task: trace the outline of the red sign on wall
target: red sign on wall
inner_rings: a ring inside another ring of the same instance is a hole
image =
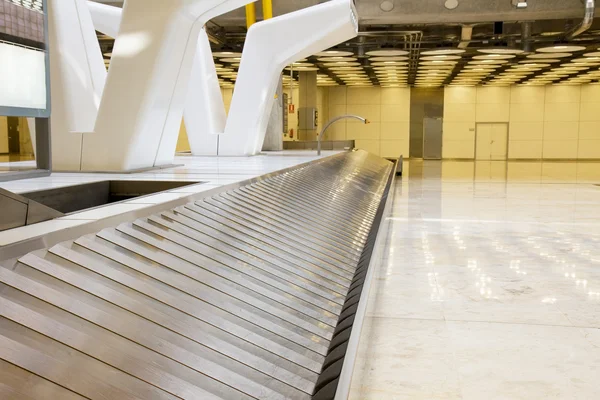
[[[291,104],[287,107],[289,108],[289,112],[290,114],[295,112],[295,105],[293,104]]]

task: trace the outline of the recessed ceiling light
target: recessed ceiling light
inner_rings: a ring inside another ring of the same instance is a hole
[[[542,70],[542,68],[536,67],[525,67],[515,66],[510,68],[512,69],[508,70],[512,72],[517,71],[521,72],[521,71],[525,72],[538,71]]]
[[[437,55],[435,56],[429,56],[421,57],[420,60],[425,61],[431,61],[450,60],[460,60],[461,58],[460,56],[452,55]]]
[[[527,56],[528,59],[552,59],[568,57],[572,56],[572,53],[540,53],[536,54],[532,54]]]
[[[363,71],[363,68],[361,67],[329,67],[331,68],[327,68],[331,71]]]
[[[220,61],[228,63],[239,63],[241,61],[241,57],[234,57],[232,58],[220,58]]]
[[[393,56],[389,57],[373,57],[369,59],[372,62],[394,61],[406,61],[410,58],[403,56]]]
[[[455,61],[438,60],[434,61],[423,61],[418,64],[423,65],[434,65],[432,66],[441,65],[455,65],[458,63]]]
[[[293,70],[296,71],[317,71],[320,69],[316,67],[293,67]],[[290,71],[292,69],[288,67],[289,68],[284,68],[288,71]]]
[[[481,53],[488,54],[522,54],[524,51],[520,49],[507,48],[503,47],[494,47],[490,48],[478,49],[477,51]]]
[[[384,49],[380,50],[376,50],[367,52],[366,55],[371,56],[404,56],[409,54],[409,52],[404,50],[394,49]]]
[[[560,69],[565,70],[582,71],[587,70],[591,67],[570,66],[569,64],[563,64]],[[553,70],[555,70],[554,68]]]
[[[232,58],[241,57],[243,53],[239,52],[233,52],[225,51],[221,51],[219,52],[214,52],[212,53],[213,57],[222,58]]]
[[[344,61],[342,61],[340,62],[326,63],[322,64],[326,67],[335,67],[340,66],[338,67],[350,66],[354,66],[358,67],[362,65],[358,62]]]
[[[520,63],[519,67],[522,65],[523,67],[542,68],[549,67],[550,65],[551,64],[537,63],[533,63],[530,62],[521,64]]]
[[[317,59],[318,61],[327,62],[334,62],[353,61],[357,61],[357,58],[353,57],[322,57]]]
[[[332,56],[339,57],[352,56],[355,54],[347,51],[329,50],[327,51],[320,52],[315,54],[315,56],[320,57],[334,57]]]
[[[505,64],[509,62],[506,60],[498,60],[491,59],[487,60],[483,60],[469,61],[469,65],[494,65]]]
[[[429,65],[421,63],[419,66],[419,69],[426,70],[452,70],[455,68],[455,64],[437,64]]]
[[[388,66],[384,67],[374,67],[373,69],[376,71],[403,71],[408,69],[408,67],[406,66]]]
[[[493,71],[501,66],[502,65],[496,64],[489,64],[485,65],[468,65],[464,66],[464,69],[484,69],[488,70]]]
[[[474,56],[473,59],[476,60],[504,59],[505,60],[511,59],[516,57],[515,55],[509,54],[485,54],[487,55],[482,55]]]
[[[371,65],[375,67],[390,66],[404,66],[408,65],[408,63],[404,61],[383,61],[381,62],[373,62]]]
[[[423,51],[422,50],[421,55],[427,56],[436,55],[446,55],[461,54],[465,52],[466,51],[462,49],[450,48],[444,48],[442,49],[435,49]]]
[[[571,60],[572,62],[589,63],[596,63],[600,62],[600,57],[585,57],[581,58],[578,58]]]
[[[586,53],[582,55],[585,57],[600,57],[600,52],[592,52],[590,53]]]
[[[537,52],[544,53],[563,53],[581,51],[585,50],[586,48],[582,46],[562,45],[554,45],[556,46],[552,46],[540,48],[536,50]]]
[[[529,64],[538,62],[543,63],[553,63],[565,61],[566,60],[554,59],[549,59],[544,58],[546,59],[530,59],[519,61],[519,64]]]

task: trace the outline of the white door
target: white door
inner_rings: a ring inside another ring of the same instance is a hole
[[[476,137],[476,160],[507,160],[508,124],[504,123],[493,124],[491,123],[482,123],[477,124]]]

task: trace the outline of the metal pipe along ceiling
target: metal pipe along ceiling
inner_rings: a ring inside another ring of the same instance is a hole
[[[579,24],[565,33],[567,39],[571,39],[575,37],[588,30],[591,26],[593,22],[595,11],[595,0],[581,0],[585,2],[585,12],[584,17],[580,24]]]

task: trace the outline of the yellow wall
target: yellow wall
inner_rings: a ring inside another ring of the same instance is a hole
[[[356,147],[384,157],[397,157],[401,154],[409,155],[410,105],[410,88],[355,87],[339,86],[326,88],[328,92],[329,107],[327,120],[339,116],[347,114],[355,114],[366,118],[372,122],[367,126],[356,120],[339,121],[328,129],[325,136],[325,140],[356,140]]]
[[[9,149],[8,144],[8,122],[7,117],[1,116],[0,117],[0,153],[8,153]]]
[[[20,155],[33,157],[34,153],[33,148],[33,143],[31,139],[31,135],[26,117],[19,117],[19,127],[20,149]],[[8,130],[8,119],[4,116],[0,116],[0,153],[9,153]]]
[[[176,152],[187,152],[191,151],[188,138],[186,129],[184,121],[182,120],[176,148]]]
[[[191,151],[187,134],[187,131],[185,125],[185,123],[182,119],[176,150],[178,152],[187,152]],[[231,102],[233,91],[233,89],[226,88],[222,88],[221,90],[223,97],[224,105],[227,113],[228,113]]]
[[[548,85],[544,86],[481,87],[449,87],[445,89],[444,113],[443,158],[470,159],[474,157],[476,123],[495,122],[504,122],[509,124],[509,134],[508,159],[600,159],[600,85],[566,86]]]

